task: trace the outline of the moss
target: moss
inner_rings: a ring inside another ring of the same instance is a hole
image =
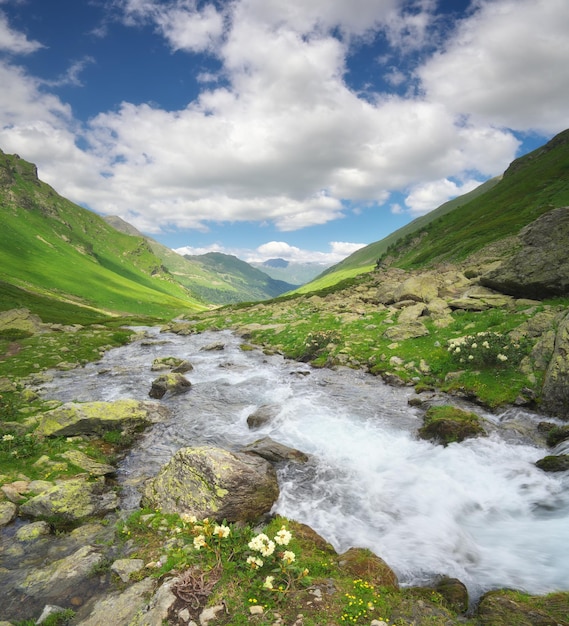
[[[467,438],[471,438],[485,433],[479,417],[474,413],[465,411],[456,407],[450,406],[436,406],[428,409],[425,415],[423,425],[418,431],[420,438],[436,441],[446,446],[450,443],[455,442],[460,442]]]

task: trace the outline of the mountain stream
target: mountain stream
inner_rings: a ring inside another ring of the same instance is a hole
[[[118,476],[123,490],[123,509],[133,509],[139,504],[141,482],[157,473],[179,447],[210,444],[233,450],[265,436],[311,455],[308,464],[289,464],[278,469],[281,492],[274,511],[311,526],[341,553],[352,546],[369,548],[392,567],[403,584],[426,584],[440,573],[461,579],[474,597],[491,588],[514,588],[537,594],[569,588],[569,472],[544,473],[533,464],[548,453],[523,435],[524,428],[545,418],[513,408],[497,416],[473,409],[490,421],[490,436],[443,447],[417,438],[416,431],[421,425],[421,411],[408,405],[412,389],[387,386],[381,379],[358,371],[317,369],[260,352],[240,350],[240,339],[228,331],[180,336],[148,328],[145,339],[107,352],[101,361],[67,372],[59,372],[44,387],[42,395],[63,401],[111,401],[123,398],[149,400],[148,392],[157,373],[150,370],[153,358],[173,356],[188,359],[195,368],[185,375],[193,384],[188,394],[166,397],[161,401],[171,409],[172,419],[149,429],[121,465]],[[262,405],[274,405],[277,417],[260,429],[249,430],[246,417]],[[224,350],[201,350],[212,342],[224,343]]]

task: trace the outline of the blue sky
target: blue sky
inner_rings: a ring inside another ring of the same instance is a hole
[[[279,257],[294,261],[336,262],[362,245],[376,241],[451,198],[504,171],[510,162],[569,126],[569,2],[563,0],[151,0],[0,0],[0,148],[37,164],[41,178],[66,197],[101,214],[118,215],[158,241],[185,253],[226,252],[250,261]]]

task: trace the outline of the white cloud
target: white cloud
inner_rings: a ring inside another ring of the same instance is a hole
[[[413,188],[405,200],[406,205],[412,214],[419,215],[427,213],[435,209],[447,201],[460,195],[467,193],[480,185],[482,181],[471,179],[458,184],[446,178],[439,180],[417,185]]]
[[[509,129],[559,130],[569,125],[566,61],[569,57],[567,0],[479,0],[480,8],[464,19],[445,47],[417,72],[424,92],[408,97],[368,93],[365,100],[345,84],[346,63],[354,39],[382,31],[394,45],[405,49],[425,43],[432,24],[432,0],[413,3],[413,10],[401,11],[401,0],[236,0],[231,3],[198,5],[190,0],[124,0],[121,4],[127,24],[151,23],[173,49],[214,53],[222,65],[223,87],[203,73],[200,97],[178,112],[124,102],[118,110],[99,113],[84,129],[73,119],[69,107],[21,69],[0,64],[0,142],[3,149],[19,153],[38,164],[42,177],[70,199],[87,204],[103,214],[118,214],[144,232],[157,233],[171,227],[207,230],[212,222],[271,221],[283,232],[329,222],[345,216],[344,202],[381,205],[393,190],[412,189],[406,202],[411,211],[423,212],[468,189],[464,184],[451,188],[470,171],[487,177],[501,173],[515,156],[519,143]],[[376,71],[396,84],[404,78],[392,67],[393,55]],[[9,42],[18,38],[4,22]],[[78,80],[78,72],[70,72],[67,80]]]
[[[443,103],[449,111],[469,115],[484,124],[499,125],[520,130],[537,130],[549,133],[559,132],[569,126],[569,81],[567,71],[569,55],[569,8],[566,0],[479,0],[476,13],[463,21],[444,50],[434,55],[418,73],[423,83],[428,98]]]
[[[174,250],[181,255],[201,255],[210,252],[218,252],[235,256],[250,263],[263,262],[270,259],[281,258],[293,263],[315,263],[327,266],[335,264],[367,244],[343,242],[330,242],[330,252],[322,252],[302,249],[282,241],[270,241],[252,250],[232,248],[226,248],[219,244],[215,244],[205,247],[198,247],[184,246]]]
[[[14,54],[28,55],[43,47],[42,44],[36,41],[30,41],[26,35],[11,28],[5,15],[0,10],[0,51],[5,51]]]

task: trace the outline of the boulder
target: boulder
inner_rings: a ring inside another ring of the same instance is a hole
[[[478,620],[481,626],[510,626],[514,625],[521,626],[557,626],[564,622],[569,608],[569,594],[565,593],[552,594],[548,596],[528,596],[515,591],[507,590],[497,590],[488,592],[482,596],[477,611]]]
[[[565,454],[560,455],[549,455],[539,460],[534,464],[539,468],[546,472],[556,472],[565,471],[569,470],[569,455]]]
[[[555,339],[553,354],[547,368],[542,390],[542,409],[552,415],[565,419],[569,419],[569,313],[562,320],[558,327]]]
[[[438,297],[439,293],[439,288],[435,277],[429,274],[419,274],[408,278],[395,289],[393,296],[395,302],[403,300],[412,300],[416,302],[428,302]]]
[[[385,561],[367,549],[359,548],[351,548],[339,556],[338,565],[355,578],[369,580],[376,588],[383,587],[392,590],[399,590],[399,585],[397,576]]]
[[[450,406],[433,406],[428,409],[425,415],[423,426],[419,429],[418,433],[421,438],[445,445],[454,442],[460,442],[465,439],[486,434],[480,423],[480,418],[474,413],[465,411],[456,407]]]
[[[14,309],[0,312],[0,335],[8,336],[13,335],[14,337],[21,336],[30,336],[39,332],[47,328],[38,316],[32,314],[28,309],[23,308],[19,309]]]
[[[275,417],[279,410],[279,407],[274,405],[262,405],[246,418],[249,429],[254,429],[259,428],[270,422]]]
[[[304,463],[308,461],[308,456],[304,453],[298,450],[277,442],[269,437],[265,437],[243,447],[241,452],[253,453],[263,458],[272,463],[286,462],[288,461],[300,463]]]
[[[16,517],[17,511],[17,505],[11,502],[0,501],[0,527],[6,526],[8,524]]]
[[[117,493],[106,491],[103,483],[99,481],[95,482],[88,482],[81,478],[75,478],[55,485],[51,488],[33,497],[20,506],[20,513],[24,516],[35,518],[40,517],[57,517],[67,522],[73,522],[93,516],[103,515],[118,508],[119,501]]]
[[[187,513],[202,519],[206,517],[233,522],[241,521],[250,522],[269,512],[279,493],[275,469],[268,461],[256,455],[230,452],[223,449],[210,446],[181,448],[160,471],[157,476],[146,483],[142,504],[169,513]]]
[[[44,521],[39,521],[23,525],[17,531],[15,535],[16,540],[23,542],[29,542],[34,541],[51,533],[51,529],[48,523]]]
[[[149,396],[155,399],[161,399],[166,393],[177,394],[187,393],[191,387],[191,383],[182,374],[171,372],[173,373],[164,374],[155,379],[152,384]]]
[[[407,339],[421,337],[429,334],[428,330],[420,321],[416,321],[403,324],[398,324],[389,328],[384,332],[384,336],[394,342],[403,341]]]
[[[411,323],[417,321],[419,317],[421,317],[426,309],[426,305],[423,303],[418,303],[410,306],[405,307],[400,313],[398,317],[398,324],[402,324]]]
[[[42,436],[100,435],[112,430],[119,430],[125,435],[131,435],[154,423],[164,420],[167,414],[166,410],[160,408],[157,404],[127,399],[113,402],[92,402],[80,403],[70,402],[41,415],[35,434]]]
[[[464,613],[468,610],[469,604],[469,598],[468,591],[465,585],[458,579],[445,576],[438,581],[435,587],[436,591],[443,597],[447,606],[458,613]]]
[[[550,210],[522,229],[519,234],[522,248],[496,269],[480,277],[481,284],[510,295],[526,298],[541,299],[569,294],[569,264],[567,260],[567,243],[569,239],[569,206]]]

